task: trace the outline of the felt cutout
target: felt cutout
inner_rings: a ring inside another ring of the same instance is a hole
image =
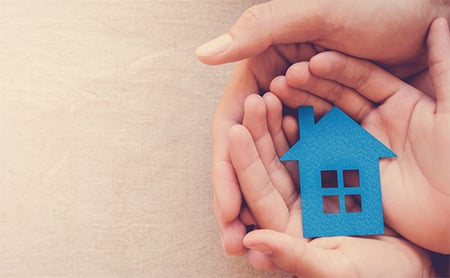
[[[303,236],[309,238],[313,237],[355,235],[371,235],[384,233],[384,225],[379,168],[379,158],[397,157],[393,152],[337,107],[333,108],[315,124],[313,106],[302,106],[298,108],[299,140],[279,160],[295,160],[299,162],[300,186],[302,205],[302,214]]]

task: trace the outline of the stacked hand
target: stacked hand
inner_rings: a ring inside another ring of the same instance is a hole
[[[370,237],[336,237],[309,239],[302,238],[300,199],[296,190],[298,186],[292,177],[296,173],[291,173],[277,158],[288,149],[289,141],[295,140],[295,123],[285,118],[284,125],[287,136],[283,132],[282,125],[281,102],[273,95],[269,93],[262,98],[253,94],[246,99],[243,124],[233,126],[230,133],[231,158],[249,211],[241,213],[241,220],[246,224],[254,224],[259,228],[245,235],[243,242],[249,250],[248,257],[254,267],[260,269],[280,269],[300,276],[313,277],[359,277],[374,276],[411,277],[428,276],[432,274],[428,257],[422,249],[403,239],[386,227],[385,235]]]
[[[242,203],[241,193],[230,159],[230,143],[228,135],[232,126],[243,122],[244,101],[248,95],[268,90],[270,83],[275,76],[285,73],[288,67],[297,62],[307,60],[318,52],[326,49],[337,50],[357,57],[372,59],[390,71],[403,78],[416,74],[426,67],[426,54],[423,42],[429,25],[433,19],[440,15],[447,15],[446,3],[438,1],[401,0],[397,1],[379,0],[368,2],[355,0],[343,1],[321,0],[316,1],[308,0],[277,0],[249,8],[227,34],[208,44],[199,48],[197,54],[202,61],[211,64],[217,64],[244,59],[238,65],[215,115],[212,125],[214,203],[215,211],[225,249],[228,254],[238,255],[246,253],[246,249],[242,244],[242,240],[246,233],[245,227],[240,218]],[[321,113],[325,112],[331,105],[321,105],[319,99],[298,94],[294,94],[291,99],[298,104],[314,105],[321,108]]]
[[[334,52],[325,52],[317,55],[309,61],[292,65],[284,77],[279,77],[272,82],[271,90],[286,103],[295,106],[302,104],[297,99],[314,99],[315,102],[326,101],[338,106],[359,122],[365,128],[394,151],[398,157],[393,160],[381,160],[380,165],[383,202],[386,223],[396,231],[414,243],[431,250],[443,253],[450,253],[450,173],[448,169],[450,162],[450,38],[446,20],[441,18],[435,21],[430,28],[428,39],[428,59],[430,76],[434,90],[434,96],[429,96],[369,62],[356,59]]]
[[[309,96],[325,109],[332,103],[339,106],[370,132],[397,153],[398,158],[389,162],[381,161],[381,171],[384,209],[387,224],[400,233],[399,235],[387,227],[384,235],[369,237],[336,237],[309,239],[302,239],[300,202],[294,171],[285,167],[278,159],[296,139],[296,122],[288,118],[282,119],[282,105],[272,93],[266,93],[263,98],[255,95],[250,96],[245,100],[243,123],[232,127],[230,134],[230,157],[248,208],[242,211],[240,219],[245,225],[255,224],[258,228],[245,236],[243,242],[249,250],[249,260],[257,268],[268,269],[277,268],[300,275],[309,276],[341,276],[392,275],[396,277],[427,276],[431,274],[427,253],[410,242],[444,253],[450,253],[449,225],[450,221],[450,196],[449,175],[446,169],[450,162],[450,51],[450,36],[445,19],[438,19],[432,24],[428,38],[430,77],[435,90],[435,100],[371,63],[353,58],[334,52],[324,52],[313,57],[309,63],[303,62],[290,67],[285,78],[278,78],[272,82],[272,91],[293,106],[301,105],[291,95]]]

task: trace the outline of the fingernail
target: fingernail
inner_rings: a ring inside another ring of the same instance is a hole
[[[264,244],[260,243],[256,244],[247,246],[247,248],[263,253],[267,255],[273,254],[272,253],[272,249],[268,246]]]
[[[196,53],[199,56],[209,56],[218,54],[224,51],[230,47],[232,42],[232,38],[229,34],[225,34],[223,35],[218,37],[204,44],[197,48]]]

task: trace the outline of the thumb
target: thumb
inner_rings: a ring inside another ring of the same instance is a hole
[[[435,90],[437,107],[436,108],[436,113],[450,113],[450,37],[448,24],[445,18],[437,18],[432,24],[429,31],[428,40],[428,59],[430,75]]]
[[[269,47],[275,44],[296,43],[313,40],[320,37],[320,31],[324,28],[322,23],[325,13],[320,1],[277,0],[252,6],[246,10],[227,33],[208,42],[197,48],[196,54],[201,61],[207,64],[219,64],[236,61],[260,54]]]
[[[303,277],[331,277],[352,276],[349,272],[348,261],[339,251],[324,249],[307,242],[303,239],[290,236],[290,235],[270,230],[255,230],[248,234],[244,239],[244,244],[247,248],[263,253],[270,258],[277,267],[282,270]]]

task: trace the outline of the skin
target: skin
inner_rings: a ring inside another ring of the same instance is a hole
[[[448,8],[444,1],[407,0],[395,1],[382,0],[370,1],[349,0],[343,1],[317,0],[278,0],[251,7],[244,13],[238,21],[220,41],[206,44],[197,50],[197,55],[201,61],[210,64],[218,64],[240,60],[217,109],[212,124],[213,159],[212,176],[214,192],[213,204],[225,252],[231,255],[243,255],[247,250],[242,241],[246,233],[245,226],[240,217],[243,205],[241,192],[231,163],[229,133],[232,126],[243,122],[244,102],[248,95],[266,91],[273,78],[286,72],[287,68],[297,62],[307,60],[317,53],[326,49],[337,50],[357,57],[371,59],[402,78],[408,78],[421,72],[426,68],[425,50],[423,42],[429,25],[433,19],[439,16],[448,17]],[[323,107],[319,113],[324,113],[328,107],[318,105],[318,98],[310,97],[303,104]]]
[[[427,249],[446,254],[450,253],[450,174],[448,170],[450,163],[450,38],[446,20],[441,18],[432,23],[428,38],[429,53],[428,58],[430,77],[435,93],[435,99],[369,62],[352,58],[336,52],[324,52],[312,58],[309,63],[294,64],[288,71],[284,80],[279,78],[272,86],[273,92],[286,101],[291,96],[284,89],[289,86],[289,92],[296,94],[300,97],[307,98],[310,94],[338,106],[361,123],[363,127],[393,150],[399,157],[389,160],[381,160],[380,164],[385,220],[388,225],[411,241]]]
[[[251,264],[258,269],[277,269],[292,273],[300,277],[430,277],[433,273],[427,253],[422,249],[403,239],[387,227],[384,235],[369,237],[331,237],[308,239],[302,238],[301,221],[301,208],[299,195],[295,190],[296,185],[289,172],[278,159],[279,155],[285,152],[290,146],[281,126],[282,121],[281,104],[273,94],[265,94],[264,98],[254,95],[248,97],[245,103],[244,124],[233,126],[230,132],[230,145],[231,159],[237,174],[246,203],[254,218],[251,220],[262,229],[256,229],[245,236],[243,242],[249,250],[248,257]],[[294,131],[293,122],[284,122],[288,130]],[[290,141],[295,133],[287,132]],[[277,219],[276,224],[272,219]]]

